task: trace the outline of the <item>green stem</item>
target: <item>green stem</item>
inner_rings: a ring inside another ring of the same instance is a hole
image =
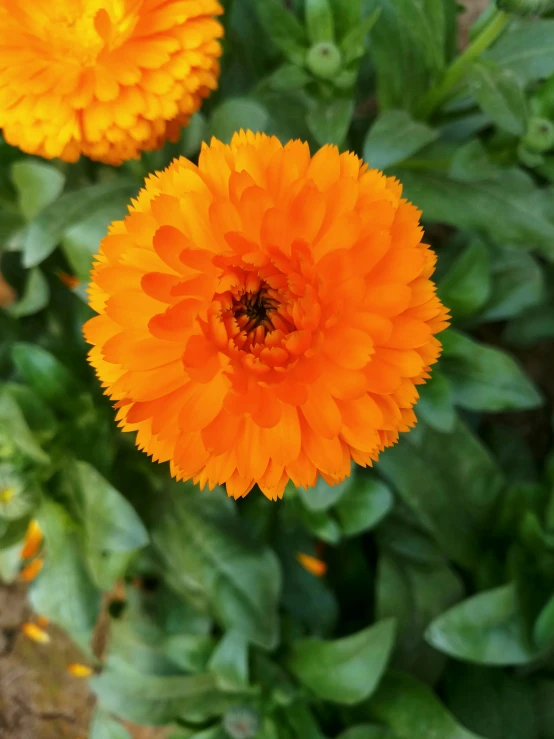
[[[490,22],[465,50],[456,58],[446,72],[444,76],[437,84],[432,87],[424,97],[420,109],[420,115],[427,120],[450,96],[452,89],[464,76],[470,64],[474,62],[500,35],[510,20],[510,15],[502,11],[497,10]]]

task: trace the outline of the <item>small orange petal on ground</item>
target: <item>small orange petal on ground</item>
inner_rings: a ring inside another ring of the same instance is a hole
[[[74,289],[80,285],[81,281],[76,276],[66,273],[62,271],[58,271],[57,275],[60,280],[66,287],[70,289]]]
[[[43,558],[37,558],[19,572],[19,577],[22,581],[26,582],[30,582],[34,580],[38,575],[42,569],[44,564]]]
[[[43,535],[37,520],[33,519],[29,523],[25,537],[24,543],[21,552],[21,558],[25,559],[33,557],[38,551],[43,539]]]
[[[75,677],[82,678],[90,677],[94,672],[92,668],[86,665],[78,663],[72,663],[67,666],[67,671]]]
[[[38,615],[35,620],[36,620],[37,625],[43,628],[48,626],[50,622],[48,618],[46,616]]]
[[[30,639],[38,643],[45,644],[50,643],[50,636],[45,631],[35,624],[28,622],[22,625],[21,629],[24,634]]]
[[[304,553],[297,553],[296,557],[299,563],[310,573],[317,577],[321,577],[325,575],[327,570],[327,564],[320,559]]]

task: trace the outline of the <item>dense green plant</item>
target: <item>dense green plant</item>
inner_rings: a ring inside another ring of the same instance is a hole
[[[173,739],[321,739],[552,739],[554,735],[554,470],[550,421],[552,348],[537,342],[554,338],[554,17],[536,17],[549,3],[502,2],[486,11],[472,30],[469,46],[458,54],[455,0],[227,0],[225,17],[226,37],[220,88],[176,143],[117,169],[83,161],[75,165],[48,164],[0,144],[0,240],[2,274],[16,289],[20,299],[0,312],[0,488],[10,493],[0,498],[0,575],[8,581],[18,576],[21,544],[29,520],[37,518],[45,536],[45,566],[29,591],[32,608],[65,628],[99,672],[90,682],[99,702],[90,733],[91,739],[119,739],[128,735],[116,719],[174,727]],[[405,195],[422,209],[427,238],[438,253],[438,290],[452,312],[452,326],[443,335],[444,353],[416,408],[419,424],[370,471],[357,471],[342,486],[287,491],[283,502],[271,503],[255,492],[235,503],[219,488],[210,493],[170,479],[166,466],[153,465],[115,425],[112,411],[88,365],[80,326],[90,314],[84,294],[92,257],[110,220],[121,216],[146,173],[166,165],[174,155],[196,156],[202,141],[214,135],[226,141],[240,127],[308,140],[312,150],[327,142],[352,150],[403,182]],[[94,656],[90,641],[106,593],[110,593],[110,638],[107,653]],[[322,579],[303,568],[296,554],[317,555],[328,564]]]

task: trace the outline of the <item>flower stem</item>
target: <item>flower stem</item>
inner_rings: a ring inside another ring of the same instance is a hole
[[[465,50],[454,60],[441,80],[430,89],[424,97],[419,112],[424,119],[428,119],[450,96],[453,88],[463,77],[471,63],[475,61],[500,35],[510,20],[510,15],[497,9],[490,22]]]

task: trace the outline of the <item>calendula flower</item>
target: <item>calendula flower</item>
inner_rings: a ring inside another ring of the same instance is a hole
[[[39,557],[35,559],[29,564],[20,571],[19,575],[20,579],[25,582],[30,582],[34,580],[38,575],[42,569],[44,564],[44,559]]]
[[[447,326],[447,312],[438,299],[431,279],[436,257],[422,241],[418,210],[401,197],[401,184],[364,164],[357,156],[326,145],[312,157],[307,144],[294,140],[283,146],[277,138],[240,131],[228,146],[214,140],[201,151],[198,167],[182,157],[148,179],[125,220],[113,223],[95,261],[89,303],[98,314],[85,327],[92,365],[118,409],[117,419],[124,430],[137,432],[136,444],[158,461],[170,460],[172,475],[210,486],[226,483],[228,495],[243,496],[257,483],[268,498],[280,498],[289,479],[297,486],[313,486],[319,474],[332,485],[349,475],[352,461],[366,467],[415,424],[416,386],[424,382],[441,349],[435,334]]]
[[[215,17],[223,11],[217,0],[27,0],[0,0],[0,127],[7,142],[27,152],[49,158],[59,157],[67,161],[76,161],[81,154],[113,165],[136,156],[142,151],[157,148],[168,138],[175,138],[180,128],[200,106],[201,102],[217,85],[222,27]]]

